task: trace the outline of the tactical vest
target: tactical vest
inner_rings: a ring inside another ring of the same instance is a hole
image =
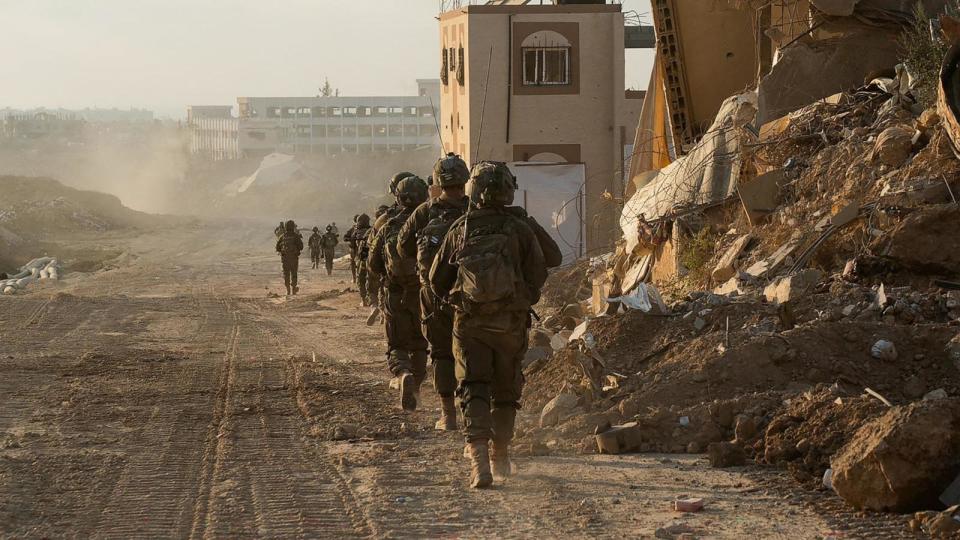
[[[430,204],[426,225],[418,232],[417,241],[417,261],[421,279],[426,282],[434,260],[446,236],[454,222],[463,215],[464,210],[439,205],[434,202]]]

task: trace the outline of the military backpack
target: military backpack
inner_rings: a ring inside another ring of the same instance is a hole
[[[301,237],[296,233],[284,233],[280,240],[280,251],[283,256],[288,257],[295,257],[299,256],[302,243]],[[300,245],[297,244],[299,240]]]
[[[462,296],[464,307],[468,312],[479,308],[488,312],[502,306],[510,305],[516,298],[522,284],[517,268],[517,255],[513,247],[514,237],[517,231],[515,218],[508,218],[499,223],[471,228],[468,214],[464,219],[460,246],[456,254],[456,261],[458,265],[458,289]]]
[[[391,219],[384,225],[383,238],[384,263],[389,277],[392,282],[402,284],[410,284],[418,281],[417,264],[416,258],[403,256],[398,250],[398,238],[400,230],[408,217],[408,213],[401,213]]]

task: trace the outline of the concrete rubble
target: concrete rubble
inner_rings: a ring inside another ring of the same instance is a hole
[[[623,237],[612,252],[581,266],[584,293],[547,308],[553,319],[536,329],[555,342],[551,356],[526,368],[527,392],[537,408],[565,393],[564,401],[579,411],[555,423],[542,423],[524,435],[529,444],[546,439],[584,451],[618,454],[628,452],[706,453],[713,467],[759,464],[783,467],[806,488],[844,499],[851,507],[891,512],[928,511],[914,518],[916,530],[951,530],[960,513],[944,509],[960,503],[960,468],[956,416],[960,387],[960,230],[960,120],[960,92],[960,48],[954,47],[944,60],[939,103],[919,103],[919,76],[898,55],[896,39],[914,15],[908,3],[883,0],[810,0],[814,32],[782,39],[774,63],[756,85],[721,102],[715,120],[697,141],[654,170],[634,171],[619,220]],[[574,316],[573,328],[563,322],[567,304],[588,308]],[[943,2],[923,2],[929,14],[942,10]],[[602,360],[583,368],[584,350]],[[617,384],[596,384],[611,375]]]

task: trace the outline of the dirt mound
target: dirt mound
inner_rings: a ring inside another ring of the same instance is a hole
[[[0,203],[0,225],[19,234],[29,234],[38,236],[77,231],[102,231],[119,228],[147,226],[157,223],[157,217],[125,208],[117,197],[93,191],[83,191],[68,187],[53,179],[9,176],[0,176],[0,190],[4,195]]]
[[[540,302],[536,308],[546,313],[561,309],[570,304],[574,304],[591,295],[591,284],[588,278],[588,273],[590,266],[589,260],[585,259],[551,271],[543,288]]]

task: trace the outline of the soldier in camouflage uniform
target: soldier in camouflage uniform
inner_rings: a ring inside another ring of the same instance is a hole
[[[372,309],[367,321],[367,325],[373,325],[381,314],[381,302],[383,295],[383,278],[368,266],[368,280],[367,289],[370,295]],[[370,230],[368,243],[372,246],[374,237],[382,226],[403,209],[395,200],[392,205],[384,207],[382,213],[378,210],[375,220]],[[396,187],[402,179],[415,175],[409,172],[401,172],[394,175],[390,180],[388,184],[390,194],[396,198]]]
[[[456,361],[456,373],[468,454],[471,460],[471,487],[482,488],[492,485],[495,473],[501,479],[512,474],[508,448],[513,436],[516,412],[520,404],[523,382],[521,363],[526,350],[531,307],[539,301],[541,289],[547,277],[547,267],[537,236],[525,220],[508,210],[517,187],[516,180],[504,163],[485,162],[474,167],[466,191],[477,206],[455,222],[446,236],[431,270],[430,281],[434,293],[454,306],[453,350]]]
[[[349,241],[351,245],[351,253],[356,252],[357,264],[357,275],[355,281],[357,285],[362,305],[369,306],[369,298],[367,288],[367,260],[369,253],[369,246],[367,242],[367,234],[370,229],[370,217],[366,214],[360,214],[357,219],[357,222]]]
[[[326,228],[326,232],[321,236],[319,243],[325,263],[325,268],[328,276],[332,274],[333,264],[335,256],[335,249],[339,241],[338,236],[334,231],[333,227],[328,225]]]
[[[299,258],[304,246],[302,236],[298,231],[294,221],[290,220],[284,224],[284,232],[278,239],[276,245],[276,250],[281,256],[282,268],[287,295],[298,294],[298,270]]]
[[[309,247],[312,265],[312,269],[317,269],[319,266],[321,251],[320,243],[321,235],[318,227],[314,227],[311,235],[308,240],[308,247]]]
[[[385,281],[383,305],[388,349],[387,353],[389,369],[399,382],[402,408],[406,411],[415,411],[419,400],[419,388],[426,376],[427,342],[421,331],[419,296],[420,285],[415,257],[406,256],[400,252],[397,240],[401,228],[411,214],[427,197],[427,185],[422,179],[412,176],[401,180],[396,188],[396,195],[400,211],[379,228],[371,245],[369,263],[372,270],[383,276]]]
[[[417,259],[420,282],[420,305],[424,331],[430,346],[430,354],[433,366],[434,384],[441,401],[441,415],[435,426],[437,430],[453,431],[457,430],[457,417],[455,401],[456,379],[452,346],[453,318],[453,307],[440,301],[433,295],[429,283],[429,273],[436,255],[449,228],[467,209],[469,202],[464,189],[470,173],[464,160],[452,153],[437,161],[432,178],[442,191],[438,196],[420,205],[408,219],[400,232],[398,242],[403,253]]]

